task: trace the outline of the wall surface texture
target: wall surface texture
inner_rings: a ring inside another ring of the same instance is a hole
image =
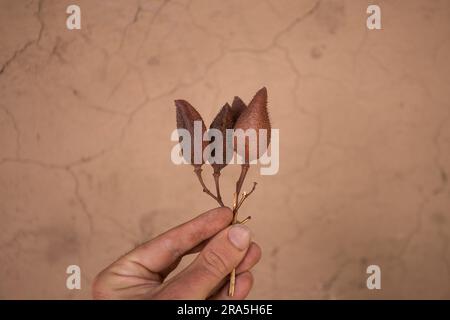
[[[217,205],[202,192],[190,166],[175,166],[169,159],[174,142],[169,137],[175,126],[174,98],[188,99],[209,123],[221,106],[238,94],[247,102],[260,87],[267,86],[272,127],[280,129],[280,170],[276,176],[262,176],[252,167],[245,189],[257,180],[258,188],[242,209],[242,215],[253,215],[250,225],[264,255],[254,271],[255,285],[250,298],[325,299],[368,298],[450,298],[450,1],[403,0],[377,1],[382,13],[382,30],[368,30],[366,25],[368,1],[342,0],[188,1],[122,1],[0,0],[0,298],[90,298],[90,284],[97,273],[120,255],[169,228],[183,222]],[[67,265],[78,264],[82,271],[82,290],[66,290]],[[366,289],[366,268],[373,263],[382,269],[382,290]],[[226,203],[231,204],[233,185],[240,171],[236,165],[224,169],[224,191]],[[81,30],[66,29],[67,5],[78,4],[81,9]]]

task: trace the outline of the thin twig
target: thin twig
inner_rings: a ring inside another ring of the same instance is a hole
[[[244,224],[250,220],[251,218],[251,216],[249,216],[243,220],[239,222],[240,224]]]
[[[230,283],[228,295],[233,298],[235,289],[236,273],[236,269],[234,267],[230,275]]]
[[[247,193],[248,192],[243,192],[243,195],[237,206],[236,211],[238,211],[242,205],[245,200],[253,193],[256,187],[257,183],[255,181],[251,190],[251,191]]]
[[[210,196],[219,203],[220,206],[224,206],[222,201],[212,193],[210,191],[206,186],[203,180],[202,175],[202,170],[200,166],[196,166],[194,170],[203,189],[203,193],[204,192]]]
[[[236,274],[236,270],[234,267],[230,275],[230,281],[228,294],[230,297],[234,296],[235,286]],[[238,193],[234,193],[233,202],[233,219],[232,224],[236,224],[237,222],[237,212],[236,210],[238,202]]]
[[[249,164],[243,164],[241,167],[241,173],[239,178],[236,184],[236,194],[239,195],[247,173],[249,168]],[[235,209],[236,211],[236,208]]]
[[[237,216],[238,211],[239,207],[239,203],[238,198],[244,182],[247,173],[249,168],[249,164],[243,164],[241,167],[241,171],[240,176],[237,182],[236,183],[236,191],[234,195],[233,208],[233,219],[232,224],[234,224],[238,223]],[[236,270],[234,267],[230,275],[230,282],[228,294],[231,298],[234,294],[235,288],[236,274]],[[251,192],[253,192],[253,188]]]
[[[220,176],[220,171],[216,172],[214,172],[213,175],[215,183],[216,188],[217,200],[222,207],[224,207],[225,206],[222,200],[220,190],[220,186],[219,182]]]

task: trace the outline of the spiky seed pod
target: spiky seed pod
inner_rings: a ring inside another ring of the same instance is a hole
[[[241,157],[245,157],[245,163],[247,164],[251,161],[258,159],[260,155],[265,152],[270,142],[271,126],[267,108],[267,89],[263,86],[255,95],[247,108],[244,109],[237,120],[234,128],[243,130],[252,129],[256,130],[256,159],[250,158],[249,151],[249,146],[250,140],[247,136],[245,139],[245,146],[244,150],[245,154],[242,154],[237,146],[237,140],[235,136],[235,144],[234,149]],[[267,143],[260,151],[259,140],[259,132],[262,128],[267,130]]]
[[[226,129],[233,129],[234,123],[232,113],[232,109],[228,103],[226,103],[219,112],[214,119],[210,126],[210,129],[215,129],[219,130],[222,134],[223,143],[222,156],[222,163],[211,163],[215,173],[219,173],[228,163],[231,159],[227,159],[227,154],[231,155],[233,151],[232,137],[227,137]],[[214,157],[216,156],[216,150],[213,150],[211,155]],[[211,138],[211,143],[214,142],[215,138],[213,135]]]
[[[175,100],[176,112],[176,120],[178,129],[186,129],[190,133],[191,139],[191,151],[190,160],[187,155],[183,155],[187,161],[189,161],[197,168],[201,167],[204,162],[203,156],[203,152],[209,142],[203,140],[203,135],[206,131],[206,127],[202,118],[198,111],[188,102],[184,100]],[[195,161],[194,155],[195,151],[194,144],[195,146],[194,123],[196,121],[200,121],[202,126],[201,138],[202,144],[201,153],[201,163],[197,164],[193,162]],[[182,140],[180,135],[180,142]]]
[[[233,120],[234,125],[243,111],[247,108],[246,104],[242,101],[240,97],[236,96],[235,96],[233,101],[232,104],[231,109]]]

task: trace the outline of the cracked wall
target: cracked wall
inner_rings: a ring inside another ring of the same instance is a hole
[[[89,286],[96,273],[123,253],[163,231],[216,205],[202,193],[189,167],[177,167],[170,162],[170,134],[175,124],[173,99],[186,98],[210,121],[219,107],[238,94],[247,101],[260,86],[268,87],[272,126],[280,129],[280,170],[277,176],[260,176],[253,169],[247,181],[259,181],[258,188],[241,213],[254,216],[250,225],[263,250],[263,259],[254,271],[256,282],[250,298],[450,298],[450,192],[447,179],[450,173],[450,4],[446,1],[380,1],[383,31],[368,31],[365,26],[367,1],[194,1],[75,1],[82,9],[82,30],[70,31],[65,28],[65,8],[74,2],[50,0],[32,1],[0,0],[0,8],[0,192],[0,298],[90,298]],[[82,271],[82,291],[65,290],[66,268],[69,264],[78,264]],[[367,265],[378,264],[382,270],[382,291],[369,291],[365,286]],[[223,193],[230,204],[236,167],[228,167]]]

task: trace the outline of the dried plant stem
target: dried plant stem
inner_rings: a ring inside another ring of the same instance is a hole
[[[236,197],[238,197],[242,188],[242,186],[244,182],[245,178],[249,168],[249,164],[243,164],[241,167],[241,173],[239,178],[236,184]]]
[[[230,281],[228,294],[230,297],[234,296],[235,286],[236,274],[236,270],[234,267],[230,275]],[[238,204],[238,193],[234,193],[233,202],[233,217],[232,224],[236,224],[237,222],[237,213],[236,209]],[[242,173],[241,171],[241,175],[242,177]]]
[[[230,282],[228,295],[231,297],[235,296],[234,295],[235,289],[236,273],[236,269],[234,267],[230,275]]]
[[[244,224],[250,220],[251,218],[251,216],[249,216],[243,220],[239,222],[240,224]]]
[[[245,200],[255,190],[256,184],[255,182],[252,189],[249,193],[244,192],[242,197],[239,201],[239,197],[244,181],[249,168],[249,164],[245,164],[241,166],[241,173],[239,178],[236,184],[236,191],[234,195],[233,206],[233,219],[232,224],[241,223],[245,223],[252,217],[248,217],[241,222],[239,222],[237,218],[239,209],[242,204]],[[234,267],[230,275],[230,282],[228,295],[231,297],[234,296],[236,277],[236,271]]]
[[[224,206],[224,205],[221,199],[216,196],[212,193],[210,191],[206,186],[203,180],[202,175],[202,170],[200,166],[196,166],[194,170],[195,174],[196,174],[201,185],[203,189],[203,193],[204,192],[210,196],[218,202],[220,206]]]
[[[234,193],[233,200],[233,205],[232,209],[233,213],[233,217],[232,224],[235,224],[237,221],[237,215],[235,214],[235,210],[237,206],[238,201],[238,197],[237,193]]]
[[[221,206],[224,206],[224,204],[221,197],[220,188],[219,179],[220,181],[220,171],[216,171],[218,172],[214,172],[213,175],[215,183],[216,189],[217,200]]]
[[[257,183],[255,181],[251,190],[251,191],[247,193],[248,192],[243,192],[243,195],[237,206],[235,210],[237,212],[242,205],[245,200],[253,193],[256,187]]]

